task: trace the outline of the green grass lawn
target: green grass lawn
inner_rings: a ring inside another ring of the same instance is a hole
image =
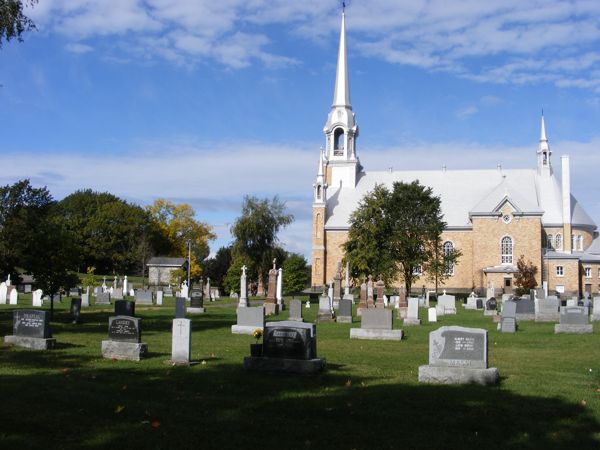
[[[443,316],[438,323],[404,328],[406,338],[399,342],[349,340],[349,329],[360,324],[318,324],[318,355],[327,359],[328,371],[315,377],[245,372],[241,365],[254,338],[230,334],[230,326],[235,323],[235,303],[228,299],[206,304],[207,314],[193,317],[193,359],[200,363],[187,368],[169,366],[174,300],[167,298],[164,307],[136,307],[136,316],[143,318],[143,340],[149,347],[149,357],[139,362],[103,360],[100,353],[101,340],[106,339],[111,308],[92,307],[83,311],[81,325],[70,324],[67,300],[56,306],[52,325],[58,348],[39,352],[0,345],[0,447],[17,449],[36,448],[164,448],[416,449],[519,449],[600,448],[600,335],[553,335],[553,324],[521,322],[517,334],[500,334],[490,319],[478,311],[458,310],[457,316]],[[418,366],[428,362],[428,333],[444,324],[486,328],[489,332],[489,363],[500,370],[501,383],[498,387],[421,385],[417,381]],[[0,335],[11,334],[13,307],[1,305],[0,310]],[[304,309],[306,322],[316,320],[317,304],[309,310]],[[20,296],[21,306],[32,303],[29,296]],[[286,311],[274,320],[286,319]]]

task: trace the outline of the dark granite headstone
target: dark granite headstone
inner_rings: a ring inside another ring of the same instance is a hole
[[[516,302],[516,314],[535,314],[535,305],[534,300],[528,299],[521,299]]]
[[[353,302],[351,300],[345,299],[340,300],[340,305],[338,313],[339,316],[350,317],[352,317],[352,306]]]
[[[135,316],[135,302],[127,300],[117,300],[114,304],[114,314],[117,316],[128,316],[132,317]]]
[[[312,324],[288,321],[267,323],[264,330],[263,345],[263,356],[271,358],[301,359],[305,360],[317,358],[316,345],[316,325]]]
[[[127,316],[117,316],[113,317],[109,317],[109,339],[113,341],[137,343],[141,343],[141,319]]]
[[[479,298],[476,301],[476,308],[479,309],[483,309],[483,300]]]
[[[194,288],[190,290],[190,307],[195,308],[202,308],[203,306],[203,301],[204,297],[203,290]]]
[[[467,328],[455,326],[443,327],[430,333],[429,348],[429,364],[435,366],[478,368],[487,368],[487,331],[482,329]]]
[[[49,322],[49,314],[47,311],[31,310],[18,310],[13,312],[13,335],[20,337],[28,337],[46,339],[52,338],[52,334]]]
[[[175,312],[175,318],[177,319],[181,318],[185,318],[186,310],[186,298],[184,297],[176,297]]]
[[[70,309],[70,313],[73,319],[73,323],[79,323],[81,314],[82,299],[80,298],[72,298],[71,301]]]
[[[497,302],[495,298],[493,297],[486,301],[486,309],[489,310],[496,310],[497,308]]]

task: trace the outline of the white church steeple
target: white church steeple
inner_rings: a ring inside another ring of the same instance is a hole
[[[358,127],[355,121],[355,115],[352,109],[350,97],[346,43],[345,20],[345,14],[343,10],[342,16],[335,85],[333,103],[323,130],[326,137],[325,158],[328,166],[330,185],[335,188],[341,185],[345,187],[356,187],[356,177],[359,166],[359,162],[356,156],[355,142],[358,135]]]
[[[313,185],[314,191],[314,198],[313,200],[314,204],[320,204],[324,205],[327,199],[326,195],[327,185],[324,178],[324,172],[323,167],[324,163],[323,156],[323,149],[321,148],[318,168],[318,172],[316,180]]]
[[[551,174],[552,172],[551,160],[550,159],[552,152],[551,152],[546,134],[545,122],[543,112],[542,110],[541,123],[541,128],[539,146],[537,153],[538,159],[538,172],[541,174]]]

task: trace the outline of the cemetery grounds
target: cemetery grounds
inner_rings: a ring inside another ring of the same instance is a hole
[[[394,328],[403,328],[406,337],[400,342],[349,340],[349,328],[361,326],[357,317],[352,324],[318,323],[318,356],[327,359],[328,371],[313,377],[243,371],[242,362],[254,340],[251,336],[231,334],[230,327],[236,323],[235,301],[228,298],[205,304],[207,312],[192,318],[192,359],[198,363],[188,367],[170,366],[171,325],[174,314],[174,299],[167,297],[163,306],[136,306],[136,317],[142,317],[142,341],[148,343],[149,357],[139,362],[103,360],[100,353],[101,341],[107,337],[108,320],[114,306],[83,308],[81,325],[70,324],[68,298],[56,304],[52,329],[58,345],[53,351],[33,351],[0,345],[0,447],[17,449],[42,448],[90,449],[109,448],[164,449],[168,448],[413,449],[527,449],[600,448],[600,329],[589,335],[554,335],[552,323],[520,322],[517,334],[499,333],[491,318],[481,312],[457,308],[457,316],[440,316],[438,323],[427,324],[425,309],[419,309],[422,326],[404,327],[395,319]],[[489,331],[489,367],[498,367],[502,381],[496,387],[427,385],[417,383],[418,366],[428,363],[428,333],[446,324],[483,328]],[[0,305],[0,331],[2,336],[11,334],[13,305]],[[305,321],[315,321],[318,308],[314,303],[310,309],[303,309]],[[18,308],[31,309],[31,296],[20,294]],[[286,320],[288,310],[270,320]]]

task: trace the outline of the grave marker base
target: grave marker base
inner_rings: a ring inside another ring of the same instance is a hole
[[[442,367],[427,365],[419,366],[418,381],[422,383],[441,384],[471,384],[490,385],[497,384],[499,380],[499,373],[497,368],[479,369],[452,367]]]
[[[339,323],[352,323],[352,316],[337,316],[336,318],[336,322]]]
[[[484,310],[484,316],[497,316],[498,314],[497,310]]]
[[[11,335],[7,335],[4,339],[4,343],[16,346],[36,350],[44,350],[51,349],[55,347],[56,339],[52,338],[48,338],[46,339]]]
[[[106,359],[127,360],[138,361],[147,354],[148,348],[146,343],[135,343],[115,341],[108,340],[104,340],[101,345],[102,351],[102,356]]]
[[[277,372],[304,374],[310,375],[322,372],[326,367],[326,361],[322,358],[318,358],[307,360],[279,358],[257,357],[245,357],[243,363],[244,369],[252,371]]]
[[[560,324],[555,324],[555,328],[554,330],[555,334],[559,334],[563,333],[570,334],[586,334],[593,333],[593,325],[591,324],[582,325]]]
[[[289,317],[287,320],[291,321],[304,322],[304,319],[301,317]]]
[[[421,321],[420,319],[410,318],[406,318],[405,320],[404,318],[403,325],[406,326],[416,326],[421,325]]]
[[[402,339],[403,335],[403,331],[401,330],[368,329],[359,328],[352,328],[350,331],[350,339],[375,340],[391,340],[398,341]]]
[[[516,315],[516,319],[519,321],[531,321],[535,320],[536,316],[535,314],[523,313],[517,313]]]
[[[231,328],[231,333],[234,334],[243,334],[252,335],[255,330],[259,328],[262,332],[263,331],[263,327],[258,326],[238,325],[232,325]]]
[[[539,313],[535,315],[535,321],[538,322],[558,322],[560,319],[560,315],[557,311],[556,313]]]
[[[190,314],[200,314],[205,313],[205,308],[203,307],[187,307],[187,308],[186,312]]]

